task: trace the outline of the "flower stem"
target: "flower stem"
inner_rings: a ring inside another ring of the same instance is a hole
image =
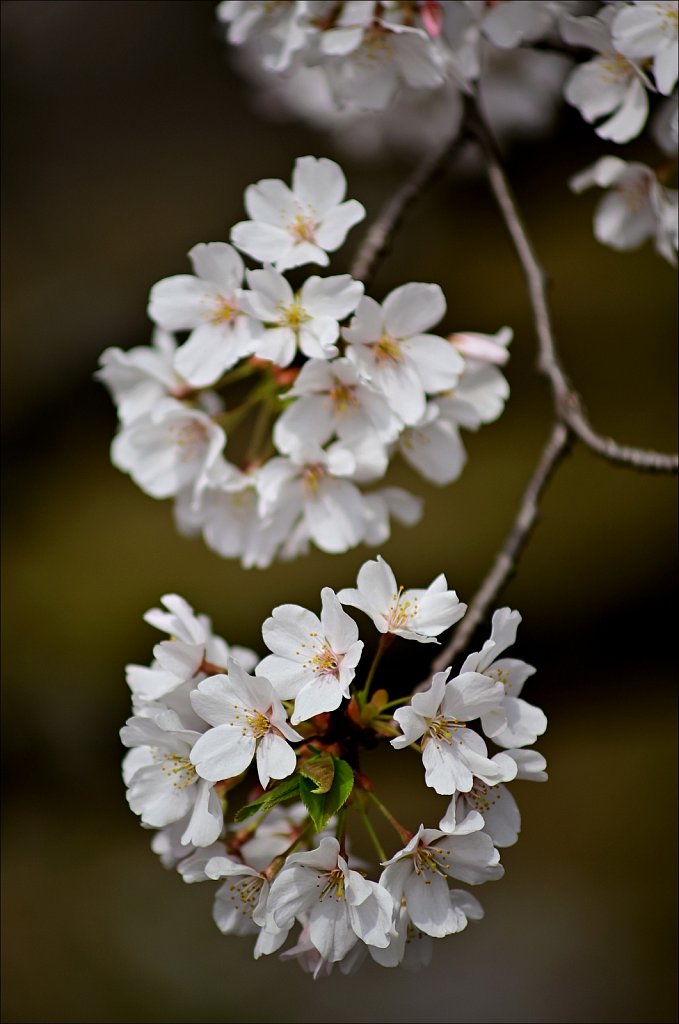
[[[371,840],[380,861],[381,863],[387,859],[385,852],[379,840],[372,824],[369,819],[365,806],[363,793],[357,792],[357,799],[355,803],[356,808],[362,820],[364,826]]]
[[[368,796],[375,804],[383,815],[399,835],[403,842],[407,844],[412,837],[412,833],[399,823],[399,822],[371,789],[366,790]]]
[[[357,694],[359,703],[362,707],[366,702],[377,668],[386,649],[391,643],[393,638],[391,634],[385,632],[382,636],[378,647],[373,658],[364,686]]]

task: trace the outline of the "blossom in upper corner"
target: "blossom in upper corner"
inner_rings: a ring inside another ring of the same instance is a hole
[[[436,394],[450,389],[456,384],[464,368],[464,360],[444,338],[426,332],[441,320],[446,310],[445,298],[439,286],[434,284],[410,283],[397,288],[388,295],[382,305],[367,296],[363,297],[349,326],[341,331],[348,344],[347,355],[356,365],[361,375],[386,397],[393,411],[408,425],[416,424],[425,413],[427,394]]]
[[[346,190],[346,179],[339,165],[329,159],[306,156],[297,159],[293,172],[291,189],[280,179],[265,179],[247,188],[245,194],[245,208],[251,220],[237,223],[231,230],[231,241],[246,254],[262,262],[270,262],[280,271],[311,263],[327,266],[329,262],[327,253],[336,251],[343,244],[349,229],[365,218],[365,208],[356,200],[343,201]]]
[[[470,791],[477,777],[492,786],[516,776],[516,765],[511,758],[498,755],[493,761],[488,757],[485,742],[477,733],[467,727],[467,723],[494,710],[504,699],[504,687],[479,673],[467,671],[447,683],[450,668],[433,676],[430,688],[413,696],[410,705],[397,709],[393,716],[404,733],[391,741],[391,745],[397,749],[408,746],[422,737],[422,759],[425,770],[425,782],[441,795]]]
[[[196,713],[213,726],[200,738],[191,751],[191,759],[199,776],[213,782],[237,776],[247,768],[255,757],[259,779],[264,789],[272,778],[284,779],[295,770],[296,756],[288,741],[296,741],[302,738],[288,723],[286,713],[270,682],[263,677],[250,677],[234,659],[228,659],[228,675],[219,674],[205,679],[190,696]]]
[[[595,131],[600,137],[618,143],[624,143],[636,137],[645,126],[649,107],[646,89],[647,80],[638,65],[617,50],[611,35],[611,21],[616,12],[616,5],[611,4],[601,8],[597,16],[574,17],[567,15],[561,19],[561,30],[564,40],[571,45],[585,47],[598,52],[592,60],[577,65],[571,73],[565,85],[564,95],[567,102],[576,107],[588,123],[598,122]]]
[[[264,658],[257,667],[256,674],[266,676],[271,682],[280,698],[284,700],[295,699],[295,707],[290,721],[295,725],[320,713],[334,711],[349,694],[349,688],[364,645],[358,638],[358,627],[352,618],[346,614],[336,596],[330,588],[323,588],[321,618],[299,605],[282,605],[274,609],[272,616],[265,621],[262,628],[264,641],[272,654]]]
[[[228,243],[214,242],[195,246],[188,252],[195,275],[181,274],[162,280],[151,288],[148,310],[151,319],[166,330],[190,330],[191,334],[175,355],[174,368],[190,385],[204,387],[215,383],[223,373],[244,356],[252,352],[250,322],[239,307],[244,267],[240,256]]]
[[[456,592],[447,589],[446,577],[441,573],[426,589],[405,589],[397,586],[392,569],[379,555],[376,560],[366,561],[359,571],[357,579],[357,588],[344,588],[337,595],[341,603],[358,608],[371,618],[380,632],[393,634],[423,642],[437,642],[436,637],[460,619],[465,613],[467,606],[458,600]]]
[[[657,88],[663,95],[669,95],[677,82],[678,72],[678,41],[679,5],[676,0],[658,0],[651,2],[632,0],[631,4],[618,9],[612,24],[613,39],[619,52],[634,60],[653,59],[653,74]]]
[[[340,334],[339,322],[354,312],[363,293],[363,285],[348,275],[339,275],[326,278],[315,276],[309,277],[296,295],[283,275],[269,266],[260,270],[248,271],[247,278],[251,290],[245,292],[242,299],[243,307],[258,324],[253,349],[255,355],[281,366],[288,366],[294,358],[298,349],[309,358],[330,359],[339,353],[335,343]]]
[[[574,176],[569,183],[572,190],[578,193],[595,185],[613,189],[598,205],[594,218],[594,234],[599,241],[617,250],[632,250],[640,246],[645,240],[652,238],[657,252],[675,267],[678,244],[677,214],[679,193],[661,184],[652,168],[642,163],[628,162],[613,156],[604,156],[590,167]]]

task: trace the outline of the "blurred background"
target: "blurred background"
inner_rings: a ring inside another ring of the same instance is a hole
[[[146,294],[155,280],[189,270],[185,254],[198,241],[223,240],[241,215],[243,188],[262,177],[288,178],[295,158],[308,152],[341,160],[354,196],[373,214],[408,169],[395,155],[367,165],[308,128],[267,121],[250,106],[251,91],[229,66],[209,2],[30,2],[3,4],[4,224],[3,426],[4,430],[4,857],[4,1020],[11,1022],[413,1021],[660,1022],[675,1020],[675,712],[673,620],[676,482],[612,468],[579,447],[559,471],[544,502],[544,518],[501,602],[520,608],[524,619],[515,653],[539,668],[525,695],[546,709],[551,727],[538,748],[548,757],[550,782],[516,787],[524,821],[520,843],[502,854],[507,877],[479,891],[487,918],[436,947],[433,965],[420,976],[366,966],[357,976],[313,982],[293,964],[251,959],[251,941],[222,937],[211,919],[211,885],[189,887],[159,864],[124,798],[117,731],[129,712],[124,663],[148,663],[156,637],[140,616],[169,590],[184,595],[230,641],[261,649],[260,624],[274,606],[287,600],[316,608],[321,586],[351,586],[367,549],[248,572],[175,533],[169,503],[155,502],[109,465],[108,448],[117,421],[108,395],[91,380],[101,350],[147,343]],[[445,330],[515,328],[508,371],[513,393],[503,418],[468,440],[469,462],[459,482],[443,490],[427,487],[403,467],[391,479],[426,496],[426,516],[416,529],[396,528],[382,552],[405,585],[425,585],[442,570],[463,600],[469,600],[500,544],[550,425],[547,387],[533,372],[535,344],[519,270],[482,180],[468,175],[440,180],[412,211],[371,289],[376,298],[407,280],[438,281],[448,298]],[[619,256],[594,241],[590,222],[597,195],[571,196],[566,178],[607,151],[575,111],[563,110],[556,138],[513,146],[508,166],[553,286],[554,306],[565,366],[579,384],[597,427],[623,441],[670,451],[676,444],[675,273],[649,248]],[[441,812],[441,801],[376,757],[386,800],[412,828]],[[361,233],[357,228],[333,265],[344,272]],[[642,141],[622,155],[645,158]],[[390,670],[408,671],[396,654]]]

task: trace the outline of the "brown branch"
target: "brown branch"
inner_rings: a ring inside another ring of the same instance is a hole
[[[596,432],[589,421],[580,395],[568,379],[558,355],[547,296],[547,277],[537,258],[533,245],[528,236],[501,162],[493,139],[477,108],[469,111],[467,129],[476,137],[483,151],[490,186],[511,238],[526,280],[539,344],[538,370],[550,380],[556,413],[588,448],[613,463],[651,472],[677,473],[679,466],[679,456],[625,445]]]
[[[365,235],[351,265],[350,272],[352,277],[365,283],[372,277],[380,261],[385,255],[393,236],[407,209],[426,187],[444,168],[447,161],[458,144],[462,142],[464,134],[461,130],[450,137],[441,148],[427,154],[383,206],[377,217]]]
[[[568,453],[573,437],[570,427],[561,421],[556,421],[529,482],[522,496],[517,514],[509,532],[488,573],[471,601],[467,612],[450,642],[441,652],[431,666],[431,673],[442,671],[449,666],[455,657],[466,649],[476,628],[485,617],[489,608],[516,570],[518,560],[540,517],[539,501],[556,468]]]

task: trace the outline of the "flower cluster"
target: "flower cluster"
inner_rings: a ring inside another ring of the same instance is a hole
[[[447,136],[463,122],[462,96],[477,93],[499,135],[543,133],[553,119],[561,98],[577,109],[601,139],[620,145],[637,138],[645,127],[653,104],[657,106],[652,131],[664,153],[675,159],[677,146],[678,0],[617,0],[598,6],[563,0],[505,0],[493,4],[464,0],[404,0],[336,2],[222,0],[216,16],[227,28],[227,40],[241,50],[239,65],[259,92],[270,90],[264,102],[278,114],[284,109],[321,127],[333,127],[338,137],[363,150],[393,143],[417,152]],[[601,161],[572,180],[577,191],[584,181],[616,190],[597,212],[594,229],[597,239],[619,250],[635,248],[650,237],[662,257],[675,264],[677,245],[677,191],[666,186],[667,162],[655,168],[633,162],[614,175],[600,172]]]
[[[347,274],[308,277],[295,289],[282,272],[313,263],[323,266],[366,211],[356,199],[345,200],[346,182],[339,165],[327,159],[298,158],[290,186],[270,178],[246,188],[245,205],[249,218],[232,227],[231,242],[198,243],[189,254],[194,272],[163,279],[151,289],[148,313],[156,326],[152,346],[104,351],[98,373],[117,403],[121,427],[112,445],[112,461],[153,498],[174,498],[177,522],[183,533],[202,534],[209,547],[226,557],[240,557],[244,566],[268,566],[275,557],[291,558],[307,551],[310,542],[326,552],[343,552],[363,542],[376,545],[388,538],[391,517],[410,525],[421,516],[421,500],[399,487],[363,488],[383,479],[392,457],[399,454],[425,478],[441,485],[457,479],[466,459],[459,428],[474,429],[499,417],[510,389],[498,366],[505,362],[512,331],[505,327],[495,335],[431,333],[447,312],[443,293],[437,284],[408,283],[394,290],[380,303],[364,294],[364,285]],[[239,251],[261,265],[247,270]],[[241,423],[248,429],[233,441]]]
[[[495,612],[490,639],[451,677],[451,669],[435,674],[426,691],[415,692],[391,667],[385,674],[393,691],[374,683],[400,639],[432,644],[467,610],[441,574],[426,590],[398,588],[391,569],[380,557],[361,566],[355,588],[322,590],[320,615],[296,605],[280,605],[263,624],[262,636],[269,653],[261,660],[250,650],[228,646],[182,598],[169,594],[145,619],[170,637],[155,645],[152,665],[127,667],[134,713],[120,733],[128,752],[122,765],[130,806],[145,826],[157,830],[151,845],[167,867],[175,867],[186,882],[218,881],[213,916],[221,932],[255,937],[255,958],[291,945],[281,953],[318,977],[329,973],[337,963],[343,972],[355,970],[367,956],[384,966],[422,966],[432,957],[432,939],[454,934],[484,914],[474,895],[450,886],[451,880],[473,886],[502,877],[499,849],[517,842],[520,814],[506,783],[519,779],[545,780],[545,759],[527,748],[546,730],[545,715],[519,695],[533,667],[503,654],[514,641],[520,616],[506,608]],[[383,802],[366,772],[363,754],[382,743],[415,750],[423,759],[425,784],[446,798],[437,827],[406,828]],[[377,628],[381,639],[369,667],[363,667],[358,625],[345,609],[358,608]],[[351,851],[351,829],[359,824],[374,848],[374,864],[356,858]],[[396,835],[395,850],[385,850],[373,823],[375,812],[386,819]],[[483,735],[501,749],[490,755]]]

